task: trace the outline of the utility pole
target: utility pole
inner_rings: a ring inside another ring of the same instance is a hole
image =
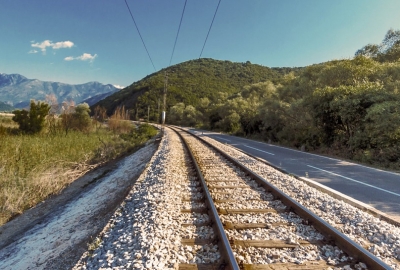
[[[135,121],[139,121],[138,114],[138,108],[137,103],[139,102],[136,102],[135,107]]]
[[[149,118],[150,110],[150,106],[148,106],[148,123],[150,123]]]
[[[167,89],[168,79],[168,75],[166,71],[165,73],[165,79],[163,95],[163,103],[162,120],[162,125],[163,127],[165,123],[166,113],[166,101]]]
[[[158,104],[157,111],[157,115],[158,119],[157,117],[156,121],[160,126],[160,130],[161,128],[161,122],[160,107],[160,97],[158,97],[157,104]]]

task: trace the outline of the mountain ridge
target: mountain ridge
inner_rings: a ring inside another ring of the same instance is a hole
[[[99,95],[104,98],[108,94],[121,90],[111,84],[103,84],[95,81],[81,84],[70,84],[58,82],[47,81],[43,81],[36,79],[30,79],[20,74],[10,74],[0,73],[0,101],[19,109],[28,107],[31,99],[38,100],[45,100],[47,95],[54,95],[59,103],[66,101],[73,101],[77,104]],[[94,102],[98,101],[96,98]]]
[[[222,92],[231,95],[239,92],[243,86],[268,80],[275,81],[279,81],[286,74],[293,72],[297,72],[303,68],[298,67],[288,68],[272,68],[252,63],[248,61],[243,63],[233,62],[225,60],[217,60],[209,58],[200,58],[202,59],[190,60],[174,65],[151,74],[119,91],[101,100],[91,107],[101,106],[107,109],[107,114],[111,115],[117,107],[124,107],[132,112],[135,111],[135,117],[147,117],[149,107],[154,119],[162,107],[165,74],[168,74],[168,84],[167,107],[170,107],[179,102],[183,102],[188,105],[197,105],[201,98],[215,99],[218,92]]]

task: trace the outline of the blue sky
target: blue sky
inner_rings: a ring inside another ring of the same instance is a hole
[[[126,86],[154,72],[153,68],[123,0],[0,0],[0,73],[19,73],[29,78],[77,84],[92,81]],[[222,0],[202,57],[239,62],[248,61],[270,67],[285,67],[303,66],[335,59],[351,58],[357,50],[370,43],[379,44],[389,29],[400,29],[400,1],[394,0]],[[185,0],[127,0],[153,61],[157,71],[168,66]],[[213,16],[219,0],[188,0],[179,37],[172,62],[174,64],[198,58]]]

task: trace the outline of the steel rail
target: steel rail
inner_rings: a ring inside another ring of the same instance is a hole
[[[362,247],[321,218],[286,194],[262,177],[248,168],[239,161],[200,137],[184,129],[180,128],[183,131],[195,137],[219,153],[228,160],[250,175],[257,182],[281,201],[294,212],[302,218],[306,220],[325,236],[330,240],[332,240],[335,244],[349,255],[367,265],[369,269],[392,269],[391,267]]]
[[[218,212],[214,204],[210,193],[202,173],[199,167],[192,151],[190,147],[183,136],[173,128],[171,129],[176,132],[183,142],[195,167],[196,172],[200,180],[204,195],[205,195],[205,201],[208,208],[208,213],[213,223],[214,230],[216,231],[219,239],[219,248],[220,252],[224,259],[225,263],[227,263],[227,269],[234,270],[240,270],[229,242],[228,238],[226,234],[222,223],[219,218]]]

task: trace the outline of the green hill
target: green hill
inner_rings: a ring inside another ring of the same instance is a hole
[[[0,112],[9,112],[14,110],[14,106],[13,108],[12,106],[5,103],[1,101],[0,102]]]
[[[168,84],[167,107],[169,108],[179,102],[183,102],[186,104],[196,106],[201,98],[206,97],[213,100],[218,92],[224,92],[230,95],[239,92],[243,86],[269,80],[277,83],[284,75],[292,71],[297,72],[302,68],[270,68],[248,62],[244,63],[236,63],[228,61],[223,61],[211,59],[198,59],[181,63],[161,70],[148,76],[137,82],[93,105],[92,107],[99,105],[106,108],[109,115],[119,106],[125,106],[126,109],[132,110],[132,114],[137,111],[137,117],[146,117],[149,105],[153,118],[158,112],[158,108],[162,109],[162,96],[166,73],[168,76]]]

